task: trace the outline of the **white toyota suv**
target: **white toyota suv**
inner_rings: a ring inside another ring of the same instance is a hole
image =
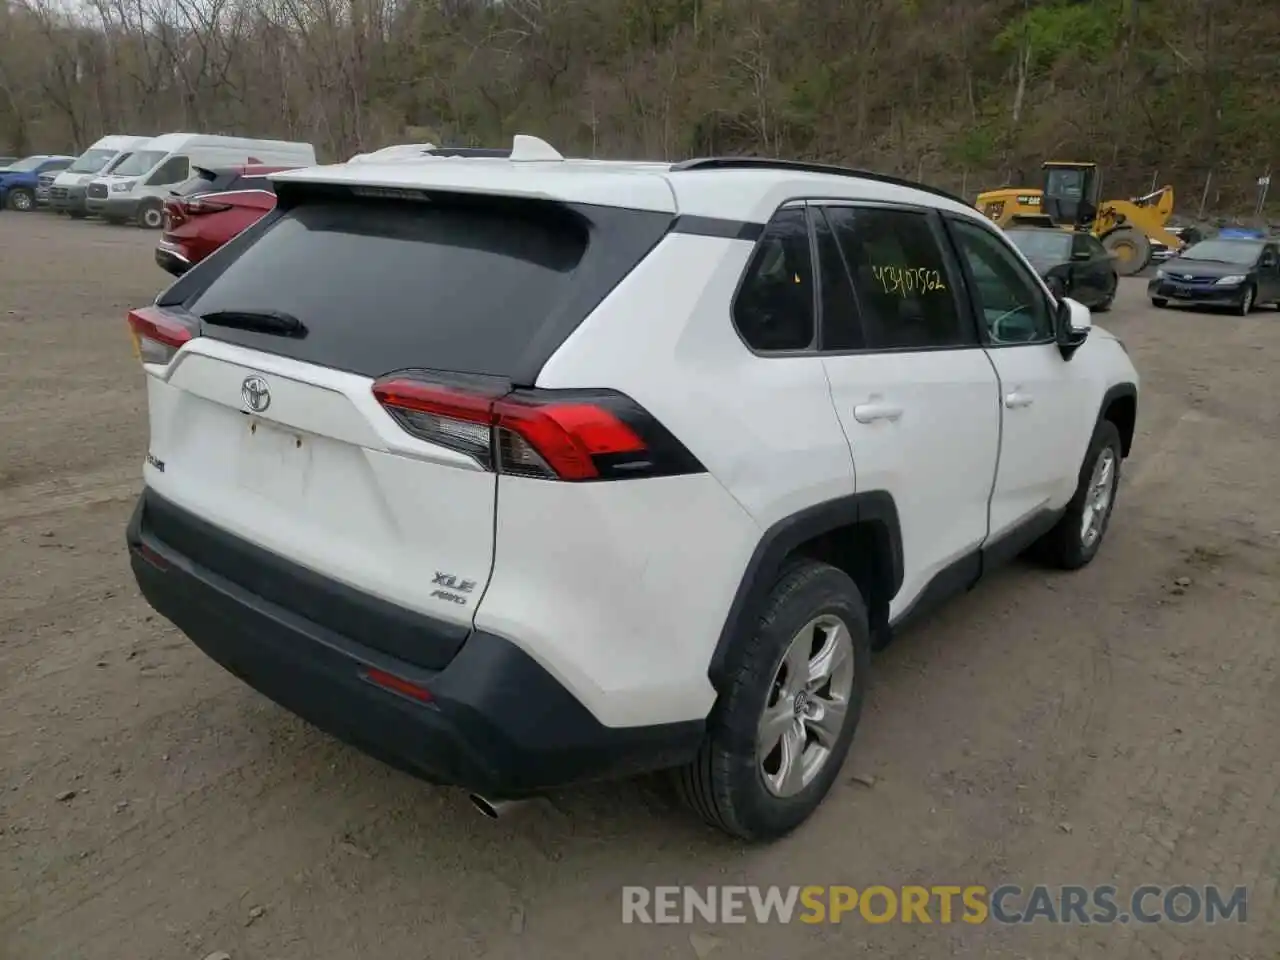
[[[128,318],[148,389],[150,433],[142,493],[127,534],[135,577],[147,601],[233,674],[318,726],[429,781],[464,787],[484,810],[584,780],[670,768],[682,795],[709,822],[744,839],[774,839],[802,823],[823,800],[850,748],[876,648],[902,623],[1027,550],[1064,569],[1089,563],[1104,537],[1135,425],[1138,378],[1121,342],[1091,324],[1087,308],[1054,296],[1006,237],[961,199],[895,177],[770,159],[710,159],[671,164],[566,160],[541,140],[520,137],[507,156],[429,156],[362,161],[276,174],[276,210]]]

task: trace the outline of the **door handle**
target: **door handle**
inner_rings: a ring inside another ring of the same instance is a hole
[[[1016,390],[1005,396],[1004,401],[1005,408],[1014,409],[1029,407],[1034,401],[1033,395],[1020,391]]]
[[[854,417],[858,422],[866,424],[882,420],[897,421],[901,416],[903,411],[900,407],[882,402],[869,402],[856,405],[853,411]]]

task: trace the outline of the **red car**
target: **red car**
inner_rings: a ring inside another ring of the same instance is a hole
[[[276,201],[273,186],[266,175],[293,167],[249,165],[215,170],[197,169],[195,175],[174,189],[164,205],[163,235],[155,250],[155,261],[169,273],[178,277],[272,210]]]

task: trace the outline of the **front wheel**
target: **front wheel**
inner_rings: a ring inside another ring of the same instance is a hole
[[[1149,239],[1136,229],[1126,227],[1113,231],[1102,238],[1102,243],[1114,259],[1116,273],[1121,276],[1135,276],[1147,267],[1151,260],[1151,245]]]
[[[1247,285],[1244,289],[1240,303],[1235,306],[1234,311],[1239,316],[1247,316],[1251,311],[1253,307],[1255,299],[1255,292],[1252,285]]]
[[[1161,309],[1167,307],[1167,299],[1158,297],[1151,298],[1152,305],[1156,308],[1160,308]]]
[[[1093,560],[1105,535],[1114,506],[1120,475],[1123,454],[1119,429],[1110,420],[1101,420],[1096,427],[1078,477],[1077,489],[1059,522],[1030,549],[1032,556],[1052,566],[1067,570],[1079,569]]]
[[[159,229],[163,224],[163,211],[161,205],[155,202],[146,202],[139,208],[136,219],[139,226],[146,229]]]
[[[35,207],[35,198],[32,192],[24,188],[16,188],[9,191],[8,204],[11,209],[22,212],[31,212]]]
[[[753,841],[774,840],[794,830],[817,810],[839,773],[857,726],[870,668],[871,642],[866,608],[858,588],[844,572],[824,563],[803,560],[787,568],[771,588],[762,615],[748,636],[741,637],[726,662],[725,685],[710,718],[706,738],[695,759],[676,772],[676,787],[687,803],[708,823],[736,837]]]

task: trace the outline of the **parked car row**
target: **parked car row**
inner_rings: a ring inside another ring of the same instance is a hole
[[[206,181],[212,190],[224,189],[230,181],[218,181],[239,168],[252,166],[275,170],[316,165],[315,147],[306,143],[172,132],[156,137],[114,135],[101,138],[78,157],[39,154],[17,159],[0,168],[0,206],[25,213],[43,207],[78,219],[95,216],[116,224],[131,222],[145,228],[160,229],[164,224],[165,203],[179,186],[189,193]]]
[[[1173,305],[1226,308],[1244,317],[1257,307],[1269,305],[1280,308],[1280,240],[1267,238],[1261,231],[1227,230],[1216,236],[1190,245],[1161,265],[1148,285],[1148,296],[1153,306],[1163,308]]]
[[[0,169],[0,207],[21,211],[32,211],[39,205],[40,176],[47,175],[55,176],[75,163],[76,158],[70,156],[37,154],[18,159]]]

